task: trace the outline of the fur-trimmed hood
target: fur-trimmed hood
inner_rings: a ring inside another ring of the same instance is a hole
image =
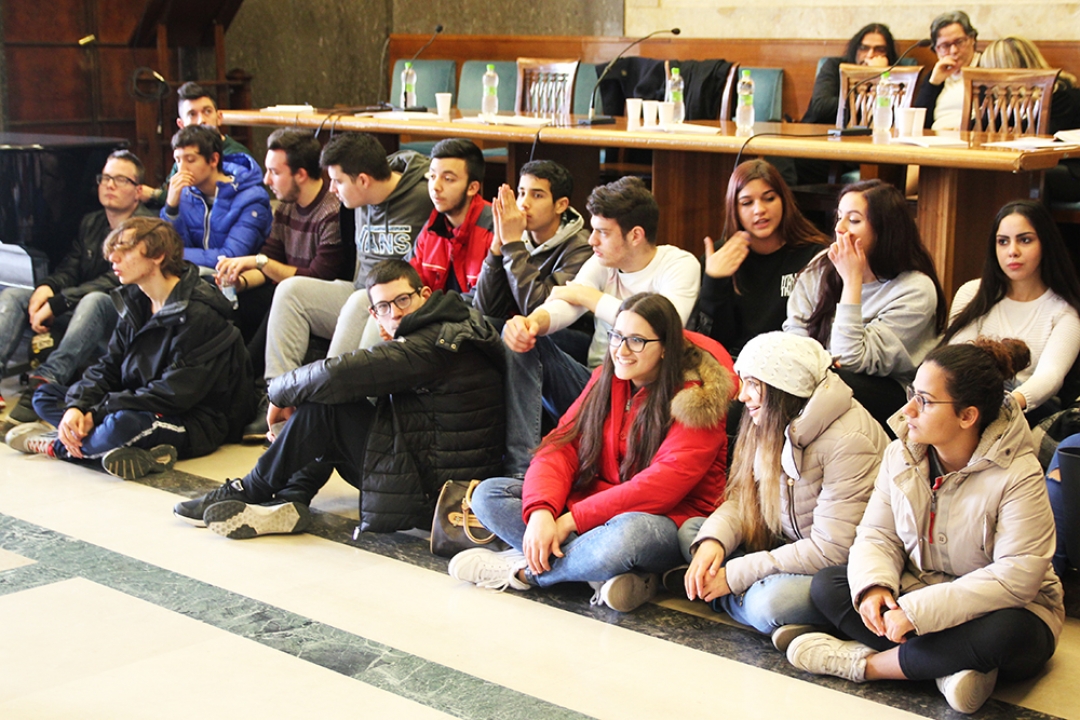
[[[676,394],[672,401],[671,407],[672,417],[686,426],[697,429],[715,427],[726,415],[737,388],[733,374],[713,355],[710,348],[704,347],[695,342],[695,337],[687,340],[696,345],[700,351],[700,360],[696,365],[684,368],[685,387]]]

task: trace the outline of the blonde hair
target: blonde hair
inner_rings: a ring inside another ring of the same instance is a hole
[[[985,68],[994,68],[1007,69],[1011,68],[1054,69],[1046,60],[1038,48],[1028,39],[1018,36],[1009,36],[993,42],[983,50],[978,65]],[[1060,89],[1062,83],[1075,87],[1077,83],[1077,77],[1061,69],[1055,89]]]
[[[743,535],[742,547],[750,552],[771,549],[781,542],[783,537],[780,513],[780,496],[782,479],[781,456],[789,424],[802,410],[808,401],[755,379],[761,386],[762,401],[759,424],[755,424],[749,413],[744,411],[741,419],[724,500],[736,503]]]
[[[149,258],[164,257],[160,267],[163,275],[180,277],[184,271],[183,242],[171,224],[157,218],[134,216],[125,220],[112,231],[103,242],[102,253],[106,260],[116,250],[125,251],[144,243],[143,255]]]

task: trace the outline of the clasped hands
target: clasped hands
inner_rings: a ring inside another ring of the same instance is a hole
[[[906,642],[907,635],[915,630],[914,626],[907,614],[898,604],[890,589],[880,586],[875,586],[866,591],[859,602],[858,611],[866,627],[877,636],[882,637],[899,644]]]
[[[550,510],[540,508],[530,514],[523,538],[523,550],[529,570],[536,576],[551,569],[551,557],[563,557],[562,545],[572,533],[578,531],[571,512],[565,512],[556,520]]]
[[[686,572],[684,580],[687,595],[690,600],[699,599],[709,602],[732,593],[726,579],[726,569],[723,565],[726,554],[721,543],[714,539],[706,539],[700,543]]]

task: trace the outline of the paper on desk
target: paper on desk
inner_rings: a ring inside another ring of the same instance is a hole
[[[314,112],[314,107],[309,104],[291,104],[284,104],[280,105],[270,106],[260,109],[261,112],[278,112],[287,113],[292,112],[301,113],[308,112],[306,113]]]
[[[968,147],[968,141],[961,139],[957,133],[956,135],[912,136],[903,136],[890,139],[890,144],[908,144],[928,148]]]
[[[1007,141],[1002,141],[986,143],[981,144],[984,147],[993,147],[1020,150],[1031,150],[1047,148],[1061,148],[1074,146],[1080,143],[1076,142],[1059,142],[1051,138],[1026,136]]]
[[[707,134],[714,135],[719,133],[719,127],[689,124],[690,123],[676,123],[659,129],[666,132],[684,134]]]
[[[512,126],[541,128],[553,124],[552,118],[546,118],[515,115],[503,115],[477,114],[479,115],[461,118],[457,121],[464,122],[475,122],[498,125],[508,125]]]

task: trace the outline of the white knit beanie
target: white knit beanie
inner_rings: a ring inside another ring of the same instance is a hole
[[[831,355],[814,339],[784,332],[777,331],[762,334],[752,339],[744,345],[734,365],[736,372],[743,376],[748,376],[798,397],[810,397],[833,363]]]

